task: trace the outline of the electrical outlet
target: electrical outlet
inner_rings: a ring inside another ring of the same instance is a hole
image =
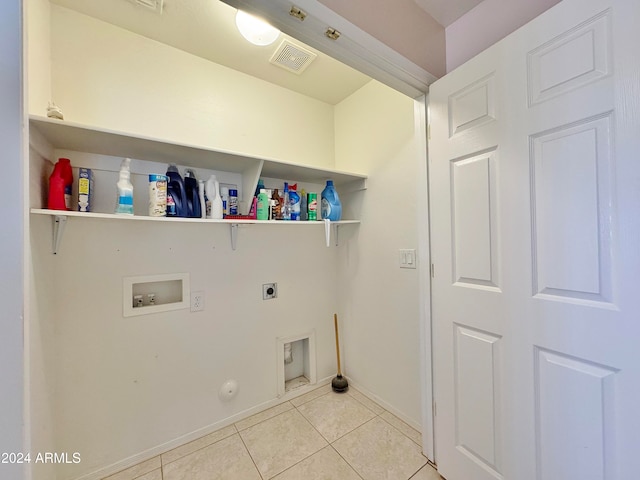
[[[277,283],[266,283],[268,284],[263,284],[263,300],[265,300],[277,298]]]
[[[191,312],[196,312],[204,310],[204,292],[200,291],[191,292],[191,297],[190,308]]]

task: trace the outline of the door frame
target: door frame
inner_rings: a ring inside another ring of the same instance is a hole
[[[422,385],[422,442],[423,452],[431,462],[435,462],[435,407],[434,396],[431,297],[431,247],[429,171],[428,136],[429,128],[429,95],[427,94],[414,100],[414,116],[416,132],[421,131],[423,135],[416,136],[419,140],[418,162],[419,162],[417,198],[420,200],[417,206],[418,256],[417,262],[421,267],[418,274],[420,330],[420,365]]]
[[[436,77],[338,14],[317,0],[296,0],[295,6],[307,14],[303,22],[289,14],[292,4],[291,0],[220,0],[234,7],[261,16],[285,33],[408,96],[417,100],[428,92],[428,86],[435,81]],[[339,41],[329,39],[325,34],[328,25],[340,33]]]

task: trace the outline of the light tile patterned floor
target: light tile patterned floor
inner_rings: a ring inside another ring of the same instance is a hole
[[[381,480],[440,480],[439,476],[421,453],[421,434],[353,388],[343,394],[334,393],[328,384],[304,395],[262,412],[116,474],[109,476],[105,480]]]

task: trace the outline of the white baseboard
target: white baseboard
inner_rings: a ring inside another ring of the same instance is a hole
[[[289,392],[279,398],[275,398],[257,405],[219,421],[181,436],[152,448],[143,451],[95,471],[76,478],[76,480],[99,480],[105,477],[133,466],[207,435],[227,426],[249,417],[255,414],[278,405],[316,389],[331,382],[333,376],[324,378],[312,385],[306,385]]]
[[[422,433],[422,425],[404,414],[378,396],[368,390],[358,383],[354,381],[349,377],[347,377],[350,385],[357,389],[361,393],[404,422],[419,432]]]

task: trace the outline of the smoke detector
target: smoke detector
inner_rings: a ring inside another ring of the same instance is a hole
[[[132,3],[142,6],[151,10],[159,14],[163,14],[163,8],[164,0],[128,0]]]
[[[270,63],[285,69],[296,74],[301,74],[318,55],[316,54],[286,39],[285,38],[270,59]]]

